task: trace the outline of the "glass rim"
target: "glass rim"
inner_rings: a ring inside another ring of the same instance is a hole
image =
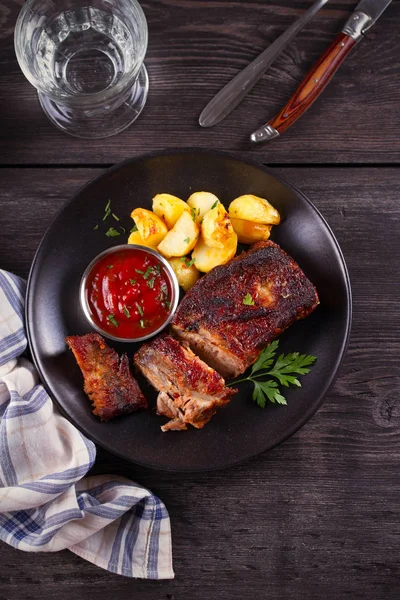
[[[45,96],[61,104],[67,104],[70,106],[80,107],[89,109],[103,106],[108,102],[118,97],[121,93],[130,89],[137,77],[144,60],[148,46],[148,26],[146,16],[138,0],[127,0],[137,8],[143,25],[143,44],[137,62],[133,71],[123,76],[121,80],[98,92],[73,96],[68,96],[48,90],[42,85],[40,79],[36,78],[28,67],[22,53],[19,41],[22,37],[22,27],[28,11],[32,11],[32,4],[39,4],[42,0],[27,0],[21,9],[18,15],[14,31],[14,47],[17,60],[20,68],[25,77],[37,91],[41,92]]]

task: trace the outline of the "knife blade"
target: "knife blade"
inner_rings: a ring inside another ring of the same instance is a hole
[[[251,134],[250,138],[252,142],[261,143],[272,140],[283,133],[305,112],[320,95],[348,54],[363,37],[366,32],[371,28],[393,0],[362,0],[346,22],[342,30],[334,41],[315,64],[282,110],[271,120]]]
[[[207,105],[202,112],[199,118],[199,124],[203,127],[209,127],[218,123],[222,120],[235,108],[254,86],[268,67],[278,56],[292,39],[328,0],[317,0],[305,13],[242,71],[223,87]]]

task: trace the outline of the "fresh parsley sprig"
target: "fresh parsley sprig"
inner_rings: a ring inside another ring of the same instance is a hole
[[[104,222],[106,222],[110,216],[116,221],[119,222],[121,218],[115,214],[112,210],[111,206],[111,202],[110,198],[107,202],[102,220]],[[119,231],[114,227],[109,227],[105,234],[108,237],[116,237],[121,235],[120,231],[125,234],[127,229],[121,225],[118,226]],[[97,224],[93,227],[94,231],[99,229],[99,224]]]
[[[243,300],[243,304],[245,305],[254,306],[255,303],[250,293],[247,293]]]
[[[114,327],[118,327],[118,323],[113,314],[110,314],[106,317],[109,322],[113,324]]]
[[[301,387],[301,384],[297,376],[309,373],[316,357],[311,355],[301,354],[297,352],[286,354],[281,354],[275,359],[277,349],[279,344],[279,340],[275,340],[264,349],[257,360],[254,364],[249,375],[241,379],[235,381],[227,385],[232,386],[245,381],[251,381],[254,385],[252,398],[261,408],[265,408],[267,401],[284,405],[288,404],[285,398],[280,392],[279,385],[286,387],[290,385]],[[262,377],[269,377],[264,381],[256,381]]]
[[[120,233],[120,232],[113,227],[110,227],[105,234],[108,237],[114,237],[122,235]]]

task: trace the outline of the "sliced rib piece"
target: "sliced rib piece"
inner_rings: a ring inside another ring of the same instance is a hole
[[[171,419],[167,424],[161,427],[162,431],[173,430],[186,430],[187,428],[186,424],[183,418],[183,413],[174,404],[174,400],[166,393],[161,391],[158,395],[157,400],[157,415],[163,415]]]
[[[197,428],[202,428],[211,418],[219,407],[226,405],[230,400],[237,390],[225,387],[224,379],[216,372],[170,335],[164,334],[141,346],[133,358],[136,366],[154,387],[160,392],[157,401],[157,412],[171,419],[167,424],[162,427],[163,432],[169,429],[186,429],[188,423]]]
[[[217,267],[198,281],[183,299],[172,321],[173,332],[204,360],[225,377],[235,377],[243,373],[257,358],[261,350],[295,321],[309,315],[319,303],[317,291],[294,260],[272,241],[256,243],[247,253],[243,253],[225,265]]]
[[[130,413],[147,407],[147,401],[142,393],[136,380],[130,372],[128,358],[124,354],[120,359],[117,352],[108,346],[100,335],[96,333],[92,333],[82,336],[70,336],[65,339],[73,353],[82,372],[84,379],[84,391],[89,397],[93,404],[93,413],[103,421],[107,421],[117,416]]]

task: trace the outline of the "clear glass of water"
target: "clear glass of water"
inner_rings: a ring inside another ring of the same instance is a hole
[[[146,18],[137,0],[27,0],[20,13],[16,24],[14,40],[17,58],[24,75],[37,90],[41,106],[51,121],[66,133],[83,138],[103,138],[116,134],[130,125],[140,114],[145,104],[148,91],[148,75],[143,63],[147,48],[148,33]]]

